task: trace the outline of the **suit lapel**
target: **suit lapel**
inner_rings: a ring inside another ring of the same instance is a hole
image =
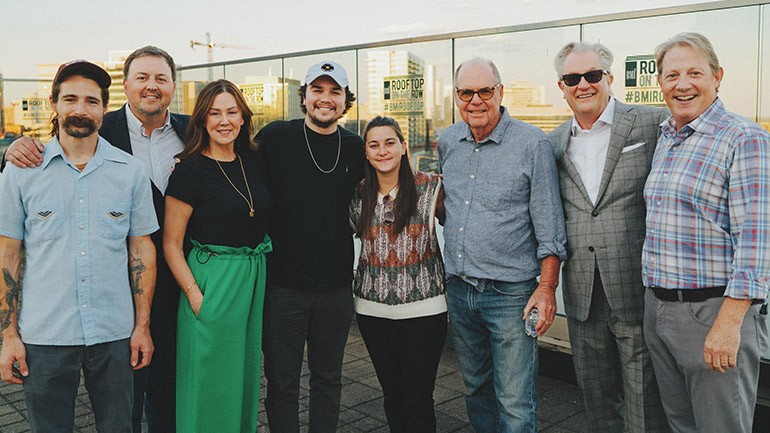
[[[576,168],[568,156],[566,151],[571,135],[571,121],[567,127],[560,133],[559,137],[560,160],[565,170],[570,177],[572,181],[578,188],[582,195],[589,205],[591,205],[591,201],[583,182]]]
[[[599,203],[607,188],[617,165],[634,121],[635,115],[631,112],[631,107],[616,101],[611,128],[611,135],[600,185],[597,197],[597,204]]]
[[[111,143],[115,146],[132,155],[132,150],[127,122],[126,112],[125,110],[129,109],[127,105],[124,105],[121,109],[117,111],[112,123],[109,127],[112,139]]]

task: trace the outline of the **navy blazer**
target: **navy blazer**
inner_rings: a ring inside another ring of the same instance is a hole
[[[163,235],[163,226],[165,211],[165,198],[158,188],[152,183],[153,199],[160,229],[151,235],[153,241],[156,248],[156,263],[157,269],[156,288],[152,307],[153,311],[157,308],[168,311],[175,311],[179,298],[179,291],[164,258],[162,241]],[[126,112],[127,106],[125,105],[118,110],[109,112],[105,116],[99,134],[114,146],[128,153],[133,154],[128,129]],[[184,142],[189,115],[170,113],[170,124],[179,137]]]

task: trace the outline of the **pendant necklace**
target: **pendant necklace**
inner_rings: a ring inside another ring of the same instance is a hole
[[[338,164],[340,158],[341,148],[341,134],[339,128],[337,128],[338,140],[338,147],[336,160],[332,168],[327,171],[321,168],[317,162],[314,156],[311,148],[309,142],[307,132],[307,125],[303,123],[303,130],[306,143],[308,149],[311,157],[314,163],[318,170],[325,174],[328,174],[334,171]]]
[[[237,153],[236,156],[238,159],[243,176],[247,191],[248,195],[248,200],[246,197],[234,184],[225,172],[222,167],[219,161],[215,159],[213,160],[216,162],[224,176],[233,188],[246,202],[249,208],[249,217],[254,217],[255,213],[252,195],[248,183],[243,165],[240,157]]]

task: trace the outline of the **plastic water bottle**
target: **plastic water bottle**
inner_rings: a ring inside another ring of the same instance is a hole
[[[536,327],[538,321],[539,315],[537,308],[533,308],[530,313],[526,319],[525,324],[525,331],[528,336],[535,338],[537,338],[537,334]]]

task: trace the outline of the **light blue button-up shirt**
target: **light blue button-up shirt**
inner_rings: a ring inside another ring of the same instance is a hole
[[[0,235],[24,241],[26,266],[22,282],[22,296],[18,324],[22,341],[29,344],[50,345],[92,345],[130,337],[134,324],[133,300],[128,278],[126,237],[148,235],[158,229],[150,185],[141,162],[99,138],[95,153],[81,173],[67,158],[56,137],[45,146],[43,163],[38,168],[20,169],[10,164],[0,177]]]
[[[480,143],[475,143],[469,126],[463,121],[457,122],[442,133],[438,147],[439,157],[444,177],[446,220],[444,233],[446,270],[448,276],[458,276],[477,287],[480,279],[513,282],[524,282],[540,275],[539,260],[551,255],[566,259],[566,234],[554,155],[548,138],[538,128],[510,117],[506,109],[502,107],[501,119],[487,139]]]

